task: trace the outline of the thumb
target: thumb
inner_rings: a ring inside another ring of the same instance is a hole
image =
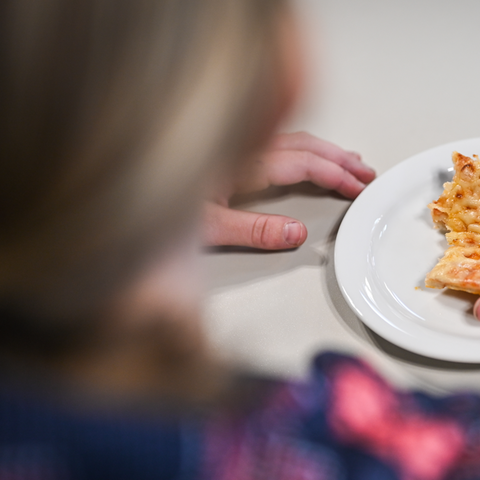
[[[211,202],[207,202],[204,215],[203,242],[208,245],[227,245],[244,246],[270,250],[276,250],[294,248],[304,243],[307,237],[306,226],[297,220],[285,216],[264,214],[234,210]]]
[[[475,303],[473,309],[474,316],[479,320],[480,320],[480,297]]]

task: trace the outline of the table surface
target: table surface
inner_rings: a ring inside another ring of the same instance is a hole
[[[406,158],[432,147],[460,139],[479,137],[480,76],[478,20],[480,16],[480,2],[476,0],[295,0],[306,52],[307,80],[303,97],[293,118],[283,130],[290,131],[304,130],[360,153],[379,175]],[[301,377],[307,373],[312,356],[318,351],[332,349],[363,356],[393,382],[402,387],[419,388],[441,393],[467,388],[480,388],[480,365],[439,361],[408,352],[386,341],[364,326],[344,301],[335,278],[333,259],[336,232],[351,202],[307,184],[272,190],[245,199],[240,208],[297,217],[306,224],[309,234],[306,244],[294,251],[269,253],[227,248],[204,254],[203,259],[209,278],[209,293],[205,303],[205,319],[208,335],[216,352],[230,362],[257,371],[284,377]]]

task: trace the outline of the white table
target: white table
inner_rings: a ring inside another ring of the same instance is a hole
[[[284,130],[305,130],[356,151],[380,174],[409,156],[434,146],[460,139],[480,136],[480,1],[474,0],[295,0],[307,53],[308,77],[304,96],[295,117]],[[302,248],[292,252],[268,253],[229,251],[206,254],[203,260],[209,273],[210,286],[205,315],[208,334],[216,351],[230,361],[257,371],[283,376],[302,376],[307,372],[310,359],[315,352],[331,348],[360,355],[369,360],[396,385],[423,388],[433,392],[444,392],[465,388],[480,388],[480,366],[438,361],[407,352],[378,337],[360,322],[345,303],[336,282],[333,265],[333,254],[336,230],[350,202],[306,185],[273,190],[263,197],[253,197],[240,208],[295,216],[307,225],[309,236]]]

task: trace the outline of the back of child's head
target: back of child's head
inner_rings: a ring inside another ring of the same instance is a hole
[[[163,254],[188,231],[198,209],[207,177],[228,169],[259,146],[274,124],[283,89],[279,44],[279,20],[286,5],[280,0],[31,0],[3,0],[0,7],[0,304],[3,314],[4,342],[16,349],[28,337],[28,348],[37,343],[40,351],[52,336],[62,346],[62,332],[71,330],[78,339],[83,327],[99,320],[105,302],[124,288],[154,258]]]

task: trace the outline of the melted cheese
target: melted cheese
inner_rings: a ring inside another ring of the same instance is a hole
[[[447,230],[446,237],[450,246],[444,256],[427,276],[425,281],[426,287],[437,288],[450,288],[480,294],[480,161],[475,154],[473,159],[454,152],[452,158],[455,169],[455,174],[452,181],[444,184],[444,191],[438,200],[429,204],[433,220],[436,226]]]
[[[469,230],[479,233],[480,221],[480,162],[475,154],[473,159],[454,152],[452,158],[455,168],[455,174],[453,180],[444,184],[444,191],[438,200],[429,204],[433,219],[436,225],[440,227],[445,227],[447,230],[457,232],[468,231],[471,224],[476,226]]]

